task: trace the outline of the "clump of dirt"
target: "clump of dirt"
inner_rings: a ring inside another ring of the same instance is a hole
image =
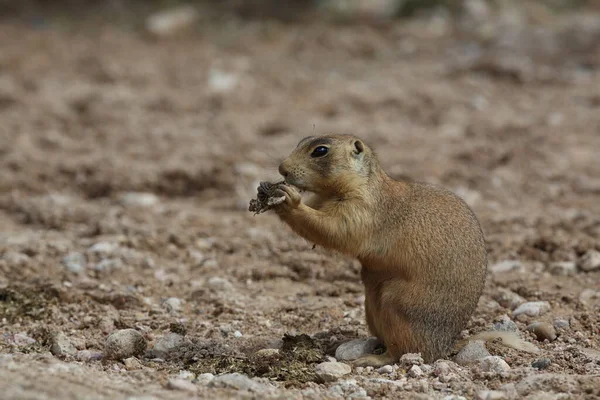
[[[0,315],[10,323],[14,323],[22,321],[23,319],[42,320],[48,317],[51,311],[50,308],[54,305],[58,305],[60,294],[58,289],[51,286],[35,287],[26,287],[11,286],[4,288],[0,288]]]
[[[257,353],[248,355],[234,351],[229,347],[214,341],[185,345],[173,353],[169,361],[174,361],[178,360],[188,367],[190,371],[197,374],[206,373],[220,374],[227,373],[242,373],[251,377],[261,377],[284,382],[289,387],[298,386],[310,382],[318,382],[314,369],[314,364],[324,361],[325,355],[323,344],[307,335],[303,334],[297,336],[287,335],[283,336],[283,344],[278,354],[268,355]]]
[[[273,207],[284,202],[286,196],[278,196],[279,193],[278,190],[279,185],[283,184],[285,182],[280,182],[275,183],[265,182],[261,182],[257,190],[257,198],[250,201],[249,210],[250,212],[254,212],[255,214],[259,214],[267,211]]]

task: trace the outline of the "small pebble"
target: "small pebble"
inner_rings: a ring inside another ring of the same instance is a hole
[[[182,370],[178,373],[177,378],[192,381],[196,378],[195,374],[189,371],[185,370]]]
[[[133,329],[125,329],[121,330],[118,330],[109,335],[105,343],[104,356],[109,359],[120,360],[131,357],[140,355],[144,353],[147,347],[146,341],[140,332]]]
[[[531,374],[523,378],[520,382],[516,383],[515,388],[519,399],[564,399],[579,398],[576,396],[570,395],[562,396],[543,396],[544,391],[556,388],[557,392],[564,392],[568,393],[575,389],[580,387],[578,381],[581,377],[576,375],[549,373],[543,373],[539,374]],[[540,396],[536,396],[533,394],[541,394]]]
[[[334,398],[338,398],[359,399],[364,399],[368,396],[366,390],[359,386],[357,384],[356,380],[349,380],[345,381],[342,381],[335,385],[331,387],[328,391]]]
[[[167,354],[168,354],[182,345],[185,341],[184,337],[179,334],[171,332],[158,339],[156,343],[151,351],[151,356],[155,358],[165,358]]]
[[[570,327],[570,324],[568,320],[560,319],[555,319],[553,323],[554,323],[554,327],[557,329],[565,329]]]
[[[525,269],[522,264],[519,260],[507,260],[496,263],[490,266],[489,269],[492,273],[498,273],[517,272],[521,272]]]
[[[419,366],[415,365],[413,365],[408,371],[408,375],[413,378],[418,378],[422,376],[423,375],[423,371],[422,370]]]
[[[97,271],[112,271],[120,269],[123,265],[123,263],[120,259],[116,258],[108,258],[102,260],[95,265],[94,268]]]
[[[436,361],[434,364],[434,369],[433,371],[434,375],[438,377],[448,375],[452,371],[451,367],[448,362],[444,361]]]
[[[551,263],[548,267],[549,272],[553,275],[560,276],[570,276],[574,275],[577,271],[577,267],[575,262],[567,261],[565,262],[557,262]]]
[[[209,386],[214,387],[218,387],[231,388],[239,390],[246,390],[256,392],[264,392],[268,387],[253,380],[242,374],[236,373],[231,373],[222,375],[216,377],[211,380]]]
[[[463,366],[471,364],[479,361],[491,355],[486,348],[483,341],[476,340],[467,343],[459,352],[454,358],[454,361],[458,364]]]
[[[51,346],[50,350],[53,355],[58,356],[74,356],[77,352],[77,350],[68,337],[62,332],[57,332],[52,336],[51,341]]]
[[[99,242],[95,244],[88,248],[88,252],[106,255],[110,254],[114,252],[117,246],[115,244],[108,242]]]
[[[497,356],[490,356],[483,358],[480,362],[480,368],[485,372],[489,372],[500,373],[509,371],[510,367],[501,357]]]
[[[597,291],[593,289],[585,289],[580,293],[579,297],[579,301],[585,305],[590,306],[596,303],[600,300],[600,291]]]
[[[493,297],[495,301],[503,307],[512,310],[516,308],[527,301],[524,298],[513,292],[507,289],[502,288],[497,291]]]
[[[172,36],[189,29],[196,23],[200,15],[196,8],[190,5],[182,5],[180,6],[160,11],[150,15],[146,20],[145,27],[147,31],[156,37],[166,38]]]
[[[400,365],[406,366],[417,365],[421,365],[425,362],[424,361],[422,357],[419,353],[406,353],[401,356],[399,361]]]
[[[97,361],[102,360],[103,356],[101,352],[95,352],[88,350],[81,350],[77,352],[75,356],[78,361],[86,362],[93,361]]]
[[[443,400],[468,400],[464,397],[459,395],[450,395],[443,397]]]
[[[204,373],[199,375],[198,375],[196,379],[197,383],[201,385],[207,385],[213,380],[215,376],[211,373]]]
[[[548,323],[542,322],[535,322],[528,326],[526,330],[533,332],[538,340],[543,342],[544,340],[553,341],[556,339],[557,335],[554,326]]]
[[[591,348],[580,348],[581,353],[587,357],[589,359],[594,362],[595,362],[600,365],[600,350],[598,350]]]
[[[174,297],[169,297],[171,298],[166,299],[162,304],[166,311],[170,313],[176,313],[182,310],[182,300],[178,298]]]
[[[379,340],[374,337],[364,339],[359,339],[351,340],[347,342],[343,343],[336,349],[335,354],[335,359],[342,361],[352,361],[358,359],[359,357],[373,353],[375,349],[379,346]]]
[[[437,378],[441,381],[439,382],[448,383],[454,381],[455,381],[458,379],[458,375],[454,373],[448,373],[450,374],[440,376],[440,377]]]
[[[1,257],[1,259],[5,260],[8,264],[16,267],[20,267],[24,266],[30,261],[30,257],[27,255],[23,253],[13,251],[9,251],[4,253]]]
[[[62,264],[66,267],[68,271],[77,274],[81,273],[85,270],[86,262],[86,258],[84,254],[77,252],[72,252],[65,256],[62,260]]]
[[[125,367],[128,371],[137,370],[142,368],[142,365],[138,359],[134,357],[130,357],[123,360]]]
[[[167,384],[167,388],[172,390],[176,390],[183,391],[191,393],[196,393],[198,390],[197,386],[188,380],[179,378],[170,378]]]
[[[435,390],[439,391],[443,390],[446,386],[445,384],[437,380],[432,383],[432,388]]]
[[[112,332],[116,329],[115,324],[115,318],[106,316],[104,316],[99,320],[98,325],[99,329],[105,334],[108,334]]]
[[[279,349],[267,348],[259,350],[254,354],[259,358],[264,359],[278,358],[280,354],[280,353]]]
[[[152,193],[136,192],[129,192],[122,195],[120,200],[121,204],[126,206],[149,207],[159,203],[159,197]]]
[[[393,367],[390,365],[386,365],[381,367],[377,370],[378,373],[383,374],[389,374],[393,373]]]
[[[515,383],[511,382],[512,383],[507,383],[500,386],[499,389],[500,391],[504,392],[509,399],[514,399],[518,397],[518,392],[517,394]]]
[[[503,316],[501,320],[493,325],[493,331],[508,332],[518,332],[518,328],[516,324],[507,316]]]
[[[222,93],[230,92],[237,86],[239,82],[239,78],[236,74],[232,73],[219,69],[215,68],[211,68],[208,72],[208,85],[212,91]]]
[[[209,288],[216,291],[227,291],[233,289],[233,285],[226,279],[221,277],[212,277],[208,279],[206,283],[208,287]]]
[[[10,343],[19,347],[25,347],[30,345],[36,343],[36,340],[25,333],[24,332],[20,332],[13,335],[10,341]]]
[[[224,324],[219,326],[219,329],[222,335],[226,337],[231,331],[231,325],[227,324]]]
[[[550,310],[550,306],[549,302],[545,301],[537,301],[535,302],[529,302],[522,304],[513,311],[513,315],[516,317],[522,315],[524,315],[532,317],[536,317],[544,314]]]
[[[548,368],[551,364],[551,359],[547,358],[540,358],[540,359],[533,361],[531,365],[532,367],[537,369],[540,370],[544,370]]]
[[[236,338],[240,338],[244,335],[241,332],[236,330],[235,332],[234,330],[233,336]]]
[[[491,390],[483,390],[478,393],[476,397],[477,400],[504,400],[508,398],[506,394],[505,393],[501,391]]]
[[[424,364],[420,366],[421,370],[422,370],[423,374],[428,375],[429,375],[434,372],[433,371],[434,369],[432,365],[428,364]]]
[[[325,359],[325,361],[332,362],[336,362],[338,361],[334,358],[336,357],[326,356]]]
[[[336,380],[345,375],[351,373],[351,367],[346,364],[338,362],[324,362],[316,365],[315,370],[317,376],[324,382],[331,382]]]
[[[580,266],[581,270],[588,272],[593,271],[600,269],[600,252],[593,250],[588,250],[582,257],[580,261]]]

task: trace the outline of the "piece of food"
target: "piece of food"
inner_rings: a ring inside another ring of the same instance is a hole
[[[285,201],[285,196],[281,196],[281,192],[277,190],[279,186],[284,183],[283,181],[275,183],[265,182],[261,182],[257,190],[257,198],[250,201],[249,207],[249,211],[259,214],[264,212]]]

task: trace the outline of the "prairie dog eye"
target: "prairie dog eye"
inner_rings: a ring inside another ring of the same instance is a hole
[[[324,146],[318,146],[312,151],[311,156],[311,157],[315,158],[317,157],[321,157],[325,156],[328,152],[328,147]]]

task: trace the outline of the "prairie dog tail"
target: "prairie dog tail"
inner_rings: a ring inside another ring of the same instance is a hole
[[[512,332],[490,331],[486,331],[475,335],[467,339],[460,341],[457,346],[458,350],[462,349],[468,342],[479,340],[486,342],[496,339],[501,339],[503,345],[511,348],[529,353],[538,353],[541,351],[533,344],[525,341],[518,337],[518,335]]]

